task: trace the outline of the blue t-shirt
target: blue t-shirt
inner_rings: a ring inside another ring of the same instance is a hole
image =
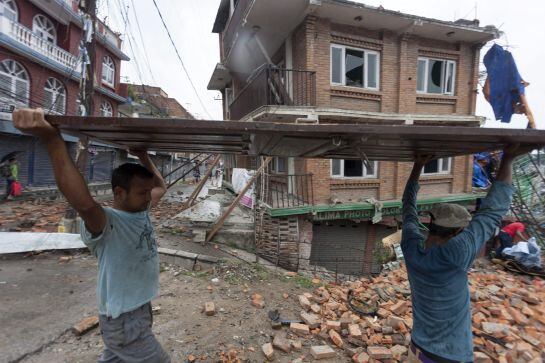
[[[81,226],[81,236],[84,243],[98,259],[98,269],[97,296],[100,314],[115,318],[124,313],[135,309],[151,301],[158,294],[159,278],[159,264],[155,234],[148,211],[132,213],[106,207],[104,209],[107,221],[105,228],[99,236],[93,238],[83,222]]]
[[[509,208],[513,191],[513,187],[507,183],[496,181],[468,226],[459,234],[442,245],[425,249],[423,236],[419,231],[416,198],[419,187],[417,182],[408,182],[403,197],[403,224],[401,245],[405,260],[412,293],[413,321],[412,340],[423,349],[442,358],[466,362],[473,361],[473,350],[470,297],[467,273],[478,252],[491,237]]]

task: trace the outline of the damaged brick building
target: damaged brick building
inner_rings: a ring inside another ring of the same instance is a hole
[[[451,125],[479,127],[485,119],[475,115],[481,47],[498,36],[498,30],[492,26],[480,27],[478,21],[459,20],[454,22],[424,18],[344,0],[290,0],[276,1],[222,0],[213,29],[219,36],[221,61],[214,70],[208,88],[223,92],[224,119],[252,122],[268,121],[313,124],[339,123],[385,125]],[[403,189],[411,167],[410,163],[368,160],[363,152],[360,159],[312,159],[313,155],[344,145],[342,139],[328,144],[305,145],[304,159],[277,157],[257,188],[258,206],[256,212],[256,251],[264,257],[290,269],[311,268],[316,265],[348,274],[363,274],[377,271],[381,261],[377,254],[383,237],[395,232]],[[473,203],[476,197],[472,192],[472,156],[461,156],[436,160],[426,166],[423,173],[420,206],[424,210],[439,202]],[[259,160],[238,157],[225,160],[227,167],[255,168]],[[279,156],[273,137],[261,150]],[[442,146],[437,142],[429,151]]]

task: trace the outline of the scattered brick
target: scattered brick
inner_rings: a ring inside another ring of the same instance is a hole
[[[207,316],[211,316],[215,315],[216,312],[215,305],[213,302],[206,302],[203,309],[205,313]]]
[[[283,351],[286,353],[290,353],[291,351],[291,343],[287,338],[285,333],[281,332],[275,335],[272,343],[273,347]]]
[[[393,358],[393,356],[392,352],[389,348],[378,346],[370,346],[367,348],[367,352],[370,357],[374,359],[378,359],[380,360]]]
[[[330,346],[326,345],[323,345],[319,346],[313,346],[310,348],[310,352],[313,358],[317,360],[322,359],[332,358],[336,356],[335,352]]]
[[[340,335],[334,330],[329,330],[329,336],[332,341],[337,347],[342,348],[344,344],[342,339]]]
[[[295,323],[291,323],[290,326],[290,330],[294,332],[296,334],[301,336],[305,336],[309,334],[310,333],[309,326],[305,324]]]
[[[272,359],[274,355],[274,351],[273,347],[271,343],[267,343],[262,346],[262,351],[266,358],[270,360],[271,359]]]

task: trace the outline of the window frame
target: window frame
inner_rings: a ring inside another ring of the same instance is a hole
[[[372,174],[368,174],[367,169],[365,165],[362,160],[362,167],[364,171],[364,176],[344,176],[344,167],[345,159],[330,159],[330,177],[334,179],[378,179],[378,172],[379,164],[377,160],[372,160],[371,163],[373,163],[374,173]],[[333,164],[334,160],[340,160],[340,174],[333,174]]]
[[[452,157],[448,157],[446,158],[442,158],[436,159],[438,163],[438,172],[425,172],[425,165],[422,170],[422,175],[425,176],[447,175],[451,175],[452,171]],[[445,161],[448,163],[447,168],[447,170],[443,170],[443,168]],[[436,160],[431,161],[432,162]]]
[[[115,77],[116,69],[114,60],[108,55],[105,55],[102,60],[102,66],[101,79],[102,83],[113,88],[115,85]],[[111,76],[111,83],[107,78],[107,76]],[[108,64],[107,60],[111,61]]]
[[[102,101],[100,107],[100,113],[102,117],[112,117],[113,115],[113,108],[112,104],[108,101]],[[107,111],[105,106],[109,107],[109,111]],[[107,112],[109,112],[109,114],[105,114],[105,110]]]
[[[6,17],[9,20],[16,22],[18,22],[19,17],[19,13],[17,5],[15,1],[13,0],[0,0],[0,7],[2,10],[2,16]],[[6,11],[5,11],[7,8],[10,12],[10,14],[14,14],[14,20],[9,17],[5,16]]]
[[[287,174],[288,172],[288,158],[286,157],[274,157],[271,163],[271,167],[270,170],[275,173],[278,174]],[[283,163],[284,168],[285,169],[281,170],[278,168],[280,159],[284,160],[284,165]]]
[[[24,66],[20,63],[12,59],[6,59],[0,62],[0,74],[11,78],[10,90],[4,90],[9,93],[6,97],[9,99],[14,100],[16,104],[28,106],[30,101],[29,97],[30,93],[30,77],[28,72]],[[24,100],[20,100],[17,91],[17,81],[26,83],[26,91],[24,96]],[[20,77],[20,75],[24,75],[24,77]],[[7,72],[3,70],[6,68]]]
[[[335,43],[330,43],[330,84],[336,86],[359,88],[364,89],[378,91],[380,90],[380,83],[381,55],[379,51],[372,50],[348,46]],[[350,86],[346,84],[346,49],[354,50],[363,52],[363,83],[362,87],[356,86]],[[333,48],[341,49],[341,82],[333,82]],[[368,82],[368,54],[377,55],[375,76],[376,78],[376,87],[369,87]]]
[[[419,56],[417,60],[417,71],[416,90],[418,94],[437,95],[444,95],[453,96],[455,95],[456,85],[457,61],[449,59],[444,59],[429,57],[421,57]],[[441,93],[429,92],[428,86],[429,76],[429,66],[430,60],[435,61],[439,61],[444,62],[445,67],[441,75]],[[421,61],[425,61],[424,75],[424,79],[423,84],[425,89],[423,90],[419,89],[418,86],[419,81],[418,68]],[[446,90],[447,86],[446,82],[447,78],[447,74],[449,69],[449,65],[453,65],[452,70],[452,90]]]
[[[53,77],[49,77],[46,81],[44,88],[45,97],[44,98],[44,107],[48,113],[53,114],[64,115],[66,112],[66,107],[67,95],[66,88],[62,82],[57,79]],[[61,110],[57,110],[53,102],[57,103],[60,95],[63,99]],[[46,107],[45,102],[47,102],[47,92],[51,93],[51,107]]]
[[[53,21],[46,16],[42,14],[38,14],[33,17],[32,24],[32,32],[38,36],[42,39],[52,44],[57,45],[57,41],[58,39],[57,34],[57,30]],[[42,24],[38,24],[37,19],[43,19],[43,23],[50,25],[51,32],[43,27]],[[38,27],[42,32],[51,35],[52,39],[48,38],[44,38],[41,34],[37,32]]]

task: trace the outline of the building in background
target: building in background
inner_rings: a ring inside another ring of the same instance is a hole
[[[308,1],[221,0],[213,30],[219,37],[221,63],[214,70],[207,88],[222,91],[224,116],[226,120],[320,123],[447,125],[480,126],[484,119],[475,115],[480,48],[487,42],[497,37],[500,32],[493,26],[480,27],[477,20],[442,21],[387,10],[345,0]],[[381,238],[396,231],[401,196],[412,165],[408,163],[370,161],[367,165],[360,160],[334,160],[312,159],[313,153],[344,146],[332,145],[315,145],[304,152],[308,159],[276,158],[258,190],[260,211],[256,215],[256,245],[258,254],[287,268],[296,269],[317,265],[348,274],[376,272],[380,265]],[[420,208],[425,209],[438,202],[472,203],[472,159],[469,155],[432,161],[425,167],[421,181]],[[257,167],[256,160],[238,157],[226,160],[226,167]],[[272,139],[260,152],[278,154]],[[376,202],[382,203],[382,217],[379,223],[372,222],[380,207]]]
[[[11,113],[15,107],[42,107],[47,114],[78,115],[79,106],[79,85],[81,77],[81,63],[80,46],[84,32],[82,16],[76,1],[66,0],[0,0],[0,157],[12,151],[22,151],[18,157],[20,165],[20,178],[24,186],[38,186],[54,184],[53,176],[46,151],[38,140],[20,134],[11,124]],[[121,49],[122,42],[119,34],[115,33],[102,22],[98,22],[96,37],[94,115],[105,116],[113,116],[117,115],[119,105],[127,101],[120,93],[120,73],[121,61],[130,60]],[[111,171],[119,152],[108,146],[91,145],[87,176],[91,182],[109,180]],[[70,152],[74,155],[77,139],[65,136]]]
[[[119,106],[119,112],[123,115],[129,117],[151,117],[172,118],[195,119],[176,99],[169,97],[167,93],[159,87],[144,85],[125,83],[121,83],[121,94],[126,98],[127,102]]]

